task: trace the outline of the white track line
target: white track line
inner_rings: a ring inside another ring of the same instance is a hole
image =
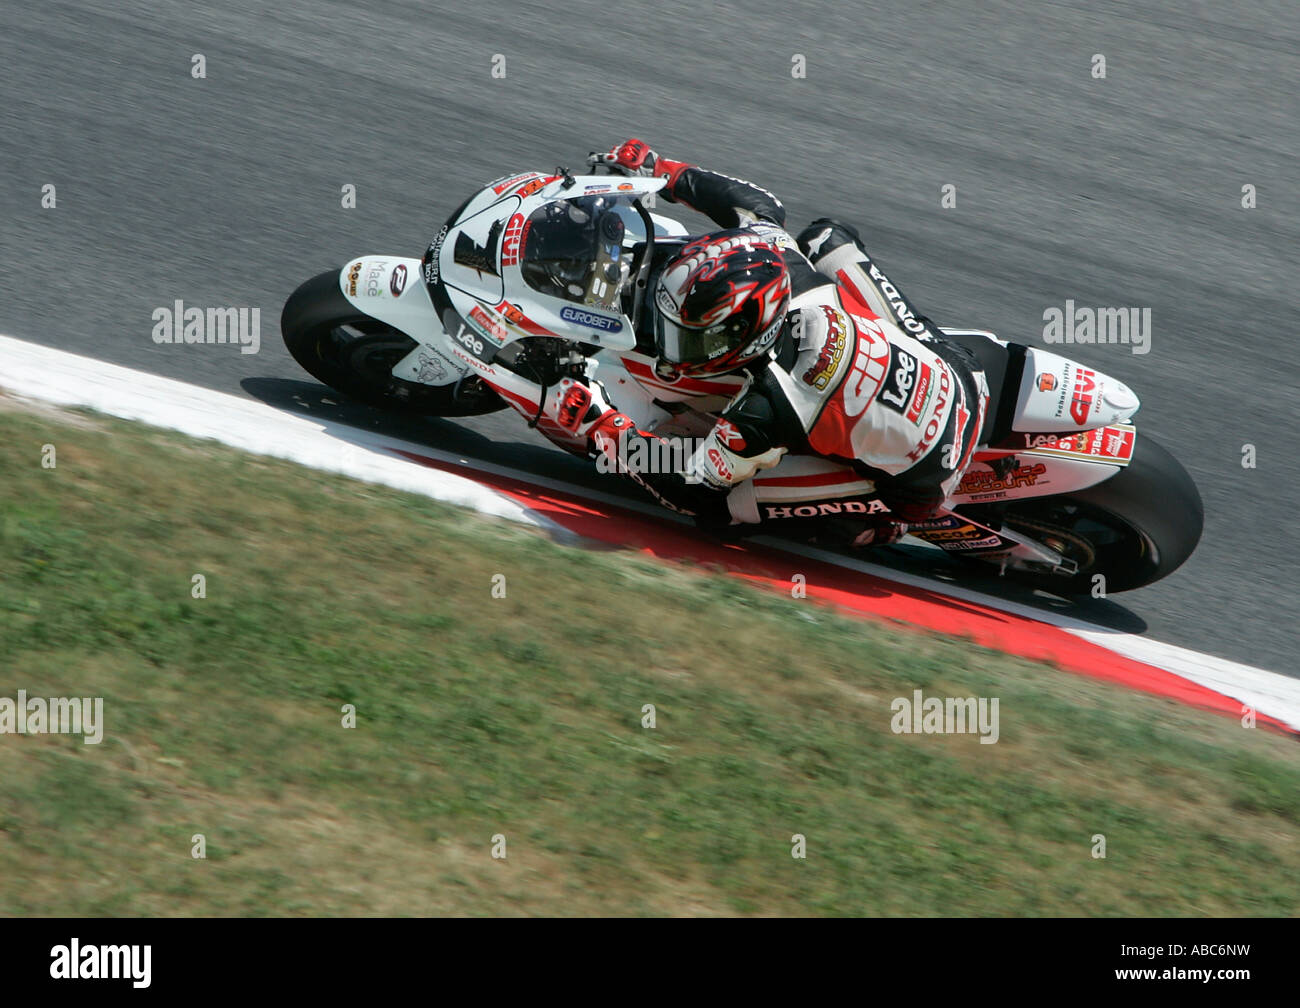
[[[220,442],[253,453],[287,459],[318,470],[328,471],[422,495],[531,525],[548,524],[509,497],[468,478],[411,464],[384,451],[396,442],[391,438],[327,421],[318,421],[241,397],[221,393],[0,335],[0,386],[22,396],[66,406],[85,406],[112,415]],[[412,451],[425,451],[423,445],[402,445]]]
[[[392,453],[400,449],[665,519],[678,517],[649,505],[605,494],[328,421],[319,421],[253,401],[0,335],[0,386],[20,395],[64,406],[86,406],[107,414],[218,441],[234,447],[422,495],[511,520],[544,527],[561,536],[568,533],[501,493],[465,477],[414,464]],[[1117,653],[1160,668],[1235,699],[1300,730],[1300,680],[1131,634],[1121,633],[1071,618],[808,546],[756,537],[756,542],[902,584],[925,589],[1053,626]]]

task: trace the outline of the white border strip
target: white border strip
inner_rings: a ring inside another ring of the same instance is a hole
[[[327,421],[317,421],[248,399],[194,386],[0,335],[0,386],[16,394],[64,406],[86,406],[104,413],[215,441],[253,453],[286,459],[303,465],[418,494],[530,525],[552,525],[501,493],[465,477],[415,465],[384,451],[391,446],[424,453],[425,447]]]

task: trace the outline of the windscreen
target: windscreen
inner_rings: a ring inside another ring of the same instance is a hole
[[[601,195],[551,201],[536,209],[525,222],[522,236],[521,267],[523,278],[534,290],[576,303],[615,311],[619,309],[619,296],[631,268],[631,253],[623,247],[628,212],[635,214],[627,197]]]

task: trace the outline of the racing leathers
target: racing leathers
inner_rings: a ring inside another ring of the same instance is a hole
[[[716,528],[741,523],[768,526],[832,517],[858,546],[892,540],[906,525],[932,517],[955,488],[976,447],[989,395],[983,374],[972,355],[946,339],[915,309],[870,257],[854,229],[827,219],[817,220],[794,238],[784,230],[785,209],[773,194],[753,184],[693,166],[658,159],[658,173],[668,180],[663,196],[707,215],[722,228],[745,227],[780,249],[792,283],[790,312],[770,353],[744,369],[748,379],[680,470],[651,473],[618,465],[664,505]],[[634,440],[656,437],[635,427],[627,416],[610,410],[587,432],[594,452],[625,459],[635,454]],[[787,460],[779,476],[761,477],[788,456],[803,456],[814,465]]]

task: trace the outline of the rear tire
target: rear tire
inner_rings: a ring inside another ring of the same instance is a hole
[[[1068,576],[1008,569],[1007,576],[1059,594],[1088,594],[1094,589],[1094,576],[1103,575],[1106,594],[1132,590],[1158,581],[1177,570],[1194,552],[1203,530],[1203,504],[1193,480],[1173,455],[1148,436],[1138,435],[1131,463],[1110,479],[1091,488],[1060,496],[1014,502],[1000,511],[1003,525],[1049,544],[1080,564],[1078,573]],[[985,508],[969,507],[961,510],[982,521]]]
[[[349,398],[389,411],[444,417],[481,415],[503,409],[507,404],[475,375],[463,380],[458,393],[456,383],[436,387],[392,377],[391,369],[418,345],[411,337],[363,313],[348,301],[340,287],[338,270],[322,273],[301,285],[286,301],[281,315],[281,334],[291,355],[310,375]]]

